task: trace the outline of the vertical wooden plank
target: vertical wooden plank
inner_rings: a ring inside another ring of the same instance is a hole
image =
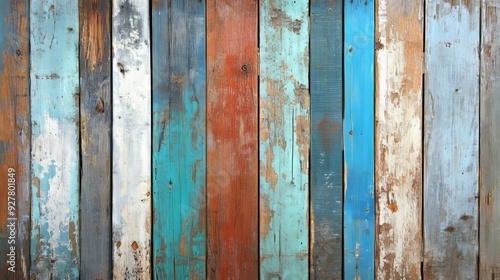
[[[344,103],[345,108],[344,125],[344,175],[345,179],[344,194],[344,279],[374,279],[374,238],[375,234],[374,189],[374,23],[374,0],[353,0],[345,2],[344,13],[344,38],[345,42],[344,57],[345,90]]]
[[[207,124],[207,234],[207,271],[209,279],[258,279],[258,178],[257,147],[258,143],[257,130],[257,77],[258,73],[257,46],[257,36],[258,4],[257,0],[207,0],[207,85],[208,89]]]
[[[480,147],[480,230],[479,250],[480,270],[480,279],[495,279],[500,278],[500,203],[499,195],[500,175],[498,168],[500,164],[500,148],[498,140],[500,136],[500,125],[498,121],[500,117],[500,73],[500,31],[500,0],[483,0],[481,9],[482,13],[481,32],[481,90]]]
[[[312,0],[311,5],[310,64],[311,96],[311,184],[310,188],[311,200],[311,218],[310,271],[310,279],[342,279],[342,209],[343,197],[342,128],[342,43],[343,39],[342,24],[342,1],[326,1]]]
[[[425,60],[426,64],[425,78],[424,149],[424,279],[473,279],[477,277],[478,237],[478,175],[479,152],[478,148],[479,118],[479,18],[479,1],[428,0],[426,4]]]
[[[193,0],[179,0],[173,1],[159,0],[153,1],[152,20],[153,53],[152,51],[153,79],[153,201],[154,216],[153,231],[153,262],[155,279],[205,279],[206,253],[206,147],[206,83],[205,26],[205,1]]]
[[[260,243],[260,275],[262,279],[308,279],[308,254],[309,236],[308,201],[309,186],[308,185],[310,123],[309,108],[309,83],[308,78],[309,56],[308,44],[309,34],[308,1],[285,1],[281,0],[267,1],[261,0],[260,5],[260,127]]]
[[[118,279],[150,279],[151,221],[151,95],[149,9],[149,1],[143,0],[113,0],[112,31],[113,60],[112,67],[112,97],[113,101],[112,120],[113,124],[112,139],[112,189],[112,195],[113,207],[112,211],[113,249],[113,278]]]
[[[28,28],[28,0],[0,2],[0,126],[1,130],[0,137],[0,192],[2,197],[0,203],[0,279],[25,279],[29,277],[29,230],[30,208],[30,167],[29,163],[30,139],[28,77],[29,45]]]
[[[111,143],[111,100],[110,35],[110,1],[88,0],[80,0],[80,67],[81,97],[80,101],[81,137],[81,204],[80,208],[81,218],[81,279],[111,279],[112,268],[111,233]]]
[[[32,152],[31,156],[32,180],[31,257],[31,279],[71,278],[69,279],[79,279],[79,184],[80,180],[79,141],[79,80],[78,40],[79,36],[78,1],[44,0],[32,0],[30,6],[31,60],[31,98]]]
[[[378,0],[376,4],[377,21],[376,36],[376,128],[375,143],[376,157],[375,172],[377,210],[376,259],[376,274],[378,279],[419,279],[421,274],[422,234],[421,202],[422,184],[422,112],[423,94],[422,90],[423,52],[423,4],[421,0],[406,2],[395,0]]]

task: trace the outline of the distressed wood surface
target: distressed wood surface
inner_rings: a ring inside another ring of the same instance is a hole
[[[375,171],[377,214],[376,253],[375,262],[377,279],[420,279],[422,254],[422,220],[421,216],[422,170],[422,112],[423,94],[422,89],[423,75],[423,0],[404,2],[397,0],[378,0],[376,10],[377,23],[376,40],[376,127],[375,148],[376,152]]]
[[[344,105],[345,109],[344,124],[344,228],[344,279],[374,279],[374,251],[375,225],[374,180],[374,26],[374,0],[354,0],[345,2],[344,11],[344,70],[345,80]]]
[[[78,49],[79,28],[78,1],[46,0],[32,0],[30,4],[31,62],[31,114],[32,136],[31,166],[32,170],[31,265],[31,279],[58,279],[63,278],[78,279],[80,258],[79,231],[79,187],[80,183],[79,136],[79,72]]]
[[[260,136],[260,275],[261,279],[308,279],[308,249],[309,241],[308,196],[309,147],[310,129],[308,68],[309,64],[308,42],[309,34],[308,1],[262,1],[260,5],[260,122],[259,130]]]
[[[111,231],[111,113],[111,60],[110,43],[111,39],[110,14],[110,1],[88,0],[80,0],[80,77],[81,87],[80,91],[81,151],[81,203],[80,207],[81,219],[81,279],[111,279],[112,268]]]
[[[479,5],[479,1],[454,1],[432,0],[426,2],[425,56],[426,66],[425,74],[424,151],[424,279],[475,279],[477,275],[478,237],[478,213],[479,113]]]
[[[0,208],[0,279],[27,279],[29,275],[29,254],[30,190],[30,166],[29,162],[30,140],[28,77],[29,47],[28,4],[28,0],[0,2],[0,141],[0,191],[1,195]]]
[[[481,43],[481,100],[480,155],[480,226],[479,230],[480,234],[479,244],[481,244],[479,257],[480,265],[479,275],[481,279],[500,279],[500,200],[499,196],[500,176],[498,169],[500,165],[500,146],[498,140],[500,136],[500,109],[500,30],[500,0],[482,0],[481,5],[482,14],[481,31],[482,36]]]
[[[154,218],[153,227],[153,262],[155,279],[205,279],[206,253],[206,131],[206,102],[205,1],[191,0],[159,0],[153,2],[152,21],[153,50],[152,54],[153,74],[153,199]]]
[[[112,136],[112,214],[113,278],[118,279],[149,279],[151,274],[151,139],[151,92],[149,10],[149,1],[143,0],[114,0],[112,7],[112,43],[113,49],[112,78],[112,97],[113,101],[112,120],[113,125]]]
[[[342,143],[342,39],[342,1],[328,1],[312,0],[310,5],[311,15],[310,54],[311,106],[311,152],[310,175],[311,184],[310,189],[311,198],[310,213],[310,279],[342,279],[342,210],[343,191],[342,184],[343,180]]]
[[[207,244],[207,271],[209,279],[258,279],[258,174],[257,87],[258,64],[257,55],[257,40],[258,0],[207,0],[207,85],[208,89],[207,124]]]

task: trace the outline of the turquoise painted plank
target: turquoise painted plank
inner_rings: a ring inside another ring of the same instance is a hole
[[[375,230],[374,175],[374,23],[374,0],[352,0],[345,1],[344,14],[344,35],[345,39],[344,58],[345,91],[344,102],[345,109],[344,124],[344,175],[345,179],[344,226],[344,273],[345,279],[374,279],[374,244]]]
[[[424,210],[423,214],[424,226],[424,279],[477,279],[478,233],[479,124],[479,67],[480,1],[458,1],[430,0],[426,2],[425,35],[425,60],[426,64],[424,98]]]
[[[29,279],[29,262],[30,208],[31,204],[30,197],[31,186],[30,181],[30,124],[29,107],[30,101],[28,92],[29,80],[28,74],[29,52],[28,0],[21,0],[17,1],[0,1],[0,8],[0,162],[0,279]]]
[[[154,213],[153,230],[153,266],[155,279],[206,279],[206,197],[206,104],[205,1],[191,0],[159,0],[153,2],[152,13],[152,30],[153,44],[152,48],[153,108],[153,209]]]
[[[309,61],[309,36],[308,1],[300,0],[291,2],[283,0],[269,1],[261,0],[260,5],[260,153],[260,274],[262,279],[307,279],[309,266],[308,260],[309,232],[308,194],[310,122],[309,81],[308,77]]]
[[[500,279],[500,230],[500,199],[499,195],[500,177],[498,170],[500,163],[500,122],[500,67],[498,63],[500,59],[500,0],[482,0],[481,5],[481,57],[480,120],[480,201],[480,227],[479,274],[480,279]]]
[[[31,61],[31,104],[32,146],[31,160],[32,176],[31,259],[31,278],[38,279],[79,279],[79,167],[79,72],[78,49],[79,26],[78,1],[48,0],[31,0],[30,5]]]
[[[311,184],[310,188],[311,198],[311,212],[310,279],[342,279],[342,203],[343,199],[342,120],[342,78],[343,74],[342,53],[342,2],[313,0],[311,4],[310,66],[311,94]]]

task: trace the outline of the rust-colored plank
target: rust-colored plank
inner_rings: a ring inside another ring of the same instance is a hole
[[[257,46],[257,12],[258,2],[254,0],[207,0],[207,85],[208,89],[207,124],[207,233],[208,252],[207,271],[208,279],[258,279],[258,173],[257,150],[258,141],[257,132],[257,77],[258,73]]]
[[[28,23],[28,0],[23,0],[17,1],[1,1],[0,6],[0,195],[0,279],[27,279],[29,275],[29,260],[30,190],[30,141],[28,75],[29,50]]]
[[[375,173],[377,209],[377,222],[375,272],[377,279],[420,279],[422,243],[421,195],[422,191],[422,79],[423,31],[423,0],[404,2],[397,0],[378,0],[376,10],[377,18],[376,39],[376,94]]]

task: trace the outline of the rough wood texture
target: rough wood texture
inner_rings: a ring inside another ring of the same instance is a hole
[[[110,29],[110,2],[97,0],[80,0],[80,74],[81,88],[80,92],[81,148],[81,203],[80,207],[81,219],[81,279],[111,279],[112,268],[111,233],[111,151],[110,147],[111,137],[111,119],[110,78],[111,74]]]
[[[374,279],[374,244],[375,230],[374,175],[374,47],[374,0],[355,0],[345,3],[344,12],[344,34],[345,38],[344,57],[345,88],[344,151],[344,176],[345,180],[344,225],[344,279]]]
[[[48,0],[32,0],[30,6],[31,60],[31,108],[32,142],[31,165],[32,170],[31,275],[31,279],[58,279],[63,278],[78,279],[80,254],[79,245],[79,170],[80,166],[79,153],[79,79],[78,40],[79,36],[78,1]]]
[[[207,0],[207,70],[208,74],[207,139],[207,192],[208,197],[207,250],[208,250],[207,271],[209,279],[258,279],[258,176],[257,148],[258,143],[257,130],[257,77],[258,73],[257,52],[257,35],[258,5],[257,0]]]
[[[310,178],[311,182],[310,237],[310,279],[342,279],[342,203],[343,198],[342,125],[342,39],[342,1],[327,1],[313,0],[310,5],[311,13],[310,57],[311,61],[310,72],[311,86],[311,159]]]
[[[151,88],[150,61],[149,6],[149,1],[143,0],[113,0],[112,33],[113,57],[112,69],[113,81],[113,105],[112,120],[113,124],[112,139],[112,171],[113,177],[112,182],[113,192],[112,196],[113,206],[112,212],[113,250],[113,278],[118,279],[149,279],[151,275],[150,265],[151,235]]]
[[[475,279],[477,275],[478,237],[478,219],[479,107],[479,8],[479,1],[456,1],[432,0],[426,2],[426,15],[425,54],[426,68],[425,75],[424,118],[425,122],[424,137],[424,279]]]
[[[500,173],[498,169],[500,165],[500,145],[498,139],[500,139],[500,64],[500,9],[500,0],[482,0],[482,4],[481,53],[481,117],[480,164],[481,168],[480,173],[480,237],[479,244],[481,244],[479,260],[480,260],[480,279],[500,279],[500,189]]]
[[[205,1],[193,0],[160,0],[153,3],[152,23],[153,50],[152,54],[153,74],[153,196],[154,203],[153,246],[154,279],[206,279],[206,158],[206,104]]]
[[[29,235],[30,205],[30,139],[28,77],[29,48],[28,25],[28,0],[0,2],[0,141],[0,261],[0,279],[27,279],[29,275]]]
[[[260,5],[260,123],[260,278],[265,279],[308,279],[308,249],[309,241],[308,197],[309,191],[308,174],[309,168],[310,108],[308,75],[309,59],[308,43],[309,36],[308,1],[300,0],[291,2],[282,0],[268,1],[261,0]]]
[[[422,109],[423,95],[422,91],[423,27],[423,4],[422,0],[407,2],[396,0],[381,0],[377,2],[376,55],[376,135],[375,139],[376,151],[375,175],[377,199],[377,229],[376,240],[377,252],[375,260],[377,279],[419,279],[421,273],[422,231],[421,204],[422,182]]]

